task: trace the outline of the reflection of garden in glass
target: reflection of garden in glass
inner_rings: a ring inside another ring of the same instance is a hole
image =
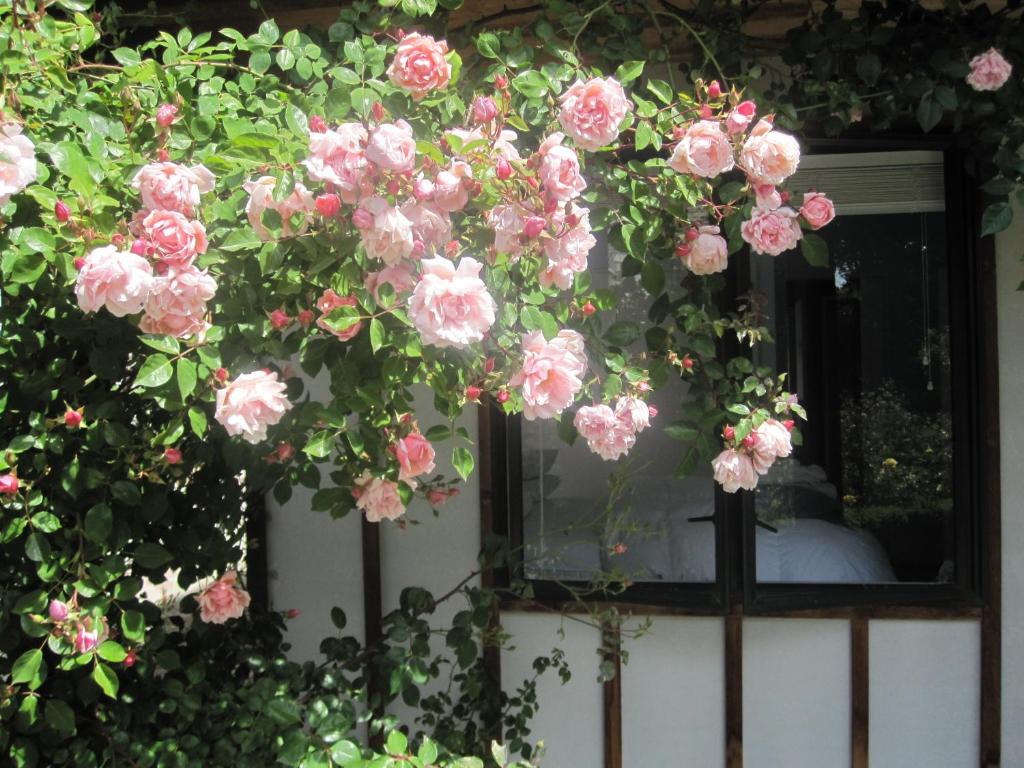
[[[831,582],[952,581],[954,564],[954,536],[950,357],[948,346],[948,272],[943,212],[841,216],[826,234],[832,255],[831,267],[812,267],[789,253],[756,274],[755,285],[771,297],[776,363],[789,366],[802,403],[816,416],[804,428],[804,444],[796,450],[794,459],[767,475],[757,495],[757,516],[777,529],[777,534],[758,529],[758,579],[765,581]],[[775,554],[761,539],[775,539]]]

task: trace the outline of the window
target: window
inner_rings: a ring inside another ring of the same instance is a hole
[[[755,492],[730,496],[715,489],[709,467],[681,480],[672,476],[682,446],[659,429],[646,430],[624,463],[604,462],[579,441],[571,447],[558,437],[556,422],[511,420],[494,454],[509,493],[495,520],[522,553],[514,574],[530,582],[539,598],[565,594],[559,584],[586,584],[603,572],[633,582],[617,599],[666,604],[714,612],[740,600],[752,611],[872,602],[922,604],[977,601],[979,551],[978,417],[970,403],[976,403],[978,323],[971,241],[964,235],[956,160],[942,150],[924,150],[818,154],[807,157],[789,189],[825,189],[836,202],[839,217],[820,233],[830,244],[829,266],[811,266],[797,250],[777,258],[732,256],[736,296],[750,289],[764,298],[774,343],[757,347],[754,362],[790,372],[790,386],[811,414],[792,458],[777,462]],[[643,320],[650,300],[634,278],[620,275],[621,254],[600,245],[591,252],[590,269],[595,283],[619,294],[618,319]],[[651,402],[670,414],[687,395],[684,381],[660,388]]]

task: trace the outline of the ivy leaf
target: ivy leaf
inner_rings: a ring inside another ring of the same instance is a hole
[[[812,266],[825,267],[829,267],[829,255],[827,242],[821,237],[814,234],[806,233],[801,240],[801,251],[806,261]]]
[[[169,381],[173,373],[173,366],[170,360],[163,353],[157,353],[147,358],[141,366],[134,382],[134,386],[147,389],[159,387]]]
[[[474,468],[475,464],[472,453],[464,447],[460,446],[453,450],[452,464],[454,468],[463,480],[467,480]]]
[[[97,664],[94,668],[91,676],[93,680],[100,688],[103,693],[112,699],[116,699],[119,686],[119,681],[115,672],[103,664]]]
[[[1006,229],[1011,223],[1013,219],[1013,210],[1007,202],[998,202],[990,205],[985,209],[982,218],[982,236],[993,234]]]

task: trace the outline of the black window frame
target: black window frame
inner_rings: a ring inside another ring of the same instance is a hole
[[[815,154],[928,150],[944,152],[945,215],[948,247],[951,370],[956,554],[955,582],[949,583],[896,582],[879,584],[790,583],[756,581],[755,492],[727,494],[717,487],[712,521],[715,526],[715,581],[706,583],[636,583],[617,593],[587,600],[619,604],[629,609],[642,607],[653,613],[719,616],[739,611],[751,615],[824,615],[831,611],[863,613],[905,608],[935,611],[945,615],[972,614],[988,604],[990,561],[986,547],[993,526],[998,530],[999,489],[986,484],[988,462],[998,462],[998,412],[984,398],[997,374],[993,302],[984,299],[986,271],[994,267],[994,238],[980,239],[977,229],[980,197],[977,180],[969,173],[966,154],[957,137],[880,139],[814,139],[806,142]],[[507,538],[513,553],[522,553],[523,542],[521,415],[508,417],[494,403],[482,406],[487,435],[488,487],[482,487],[485,530]],[[521,559],[496,570],[494,581],[507,607],[538,605],[556,607],[579,600],[569,588],[588,588],[586,582],[523,579]],[[749,250],[745,249],[731,258],[727,295],[738,296],[750,288]],[[507,588],[527,581],[533,596],[524,604]],[[719,345],[722,359],[748,353],[734,341]]]

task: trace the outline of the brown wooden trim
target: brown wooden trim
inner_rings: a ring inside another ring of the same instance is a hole
[[[487,538],[494,529],[495,475],[492,462],[493,450],[492,409],[487,404],[478,406],[478,440],[479,452],[480,538],[481,552],[485,549]],[[496,642],[485,642],[482,651],[484,669],[491,682],[494,694],[493,709],[495,716],[492,722],[484,722],[491,739],[504,743],[501,716],[501,664],[500,645]],[[489,635],[496,638],[500,627],[500,602],[495,598],[488,625]],[[495,572],[488,562],[481,574],[481,587],[492,590],[495,586]],[[500,492],[505,489],[496,489]]]
[[[850,640],[851,678],[850,684],[851,698],[851,768],[868,768],[869,724],[869,621],[859,616],[850,622],[851,636]]]
[[[361,516],[363,595],[365,646],[370,647],[379,643],[382,638],[382,615],[383,611],[381,569],[380,538],[380,524],[368,522],[365,516]],[[382,695],[382,681],[377,679],[376,671],[371,663],[366,666],[367,689],[370,696],[375,694]],[[372,749],[380,749],[383,744],[383,733],[371,733],[369,741]],[[374,708],[374,719],[382,717],[385,713],[382,704]]]
[[[619,651],[621,639],[618,625],[603,629],[606,639],[606,646],[614,648],[609,660],[614,664],[614,676],[603,684],[603,724],[604,768],[622,768],[622,700],[621,677],[621,655]]]
[[[743,768],[743,654],[742,631],[743,615],[737,612],[725,617],[724,663],[725,667],[725,751],[727,768]]]

